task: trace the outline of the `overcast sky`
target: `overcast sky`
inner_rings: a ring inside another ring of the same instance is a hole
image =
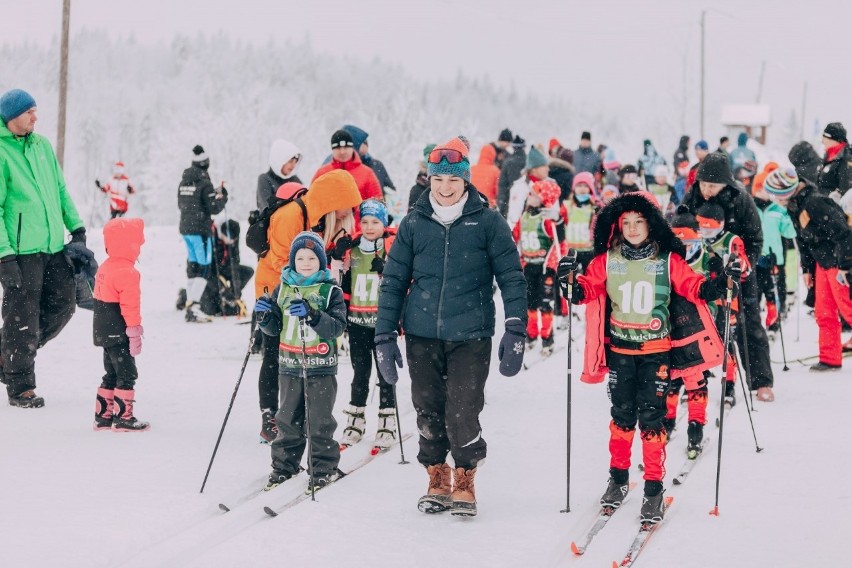
[[[761,63],[767,61],[761,100],[772,105],[776,128],[786,128],[792,108],[800,113],[804,81],[808,82],[806,125],[811,138],[817,122],[852,121],[848,56],[852,3],[837,1],[780,2],[776,0],[653,1],[497,0],[453,1],[357,0],[72,0],[71,32],[85,28],[119,36],[130,34],[143,43],[168,41],[174,34],[219,33],[261,44],[272,38],[282,43],[309,38],[316,50],[373,59],[377,57],[397,62],[418,76],[452,78],[458,71],[478,76],[489,75],[496,84],[514,84],[518,90],[565,97],[578,104],[597,106],[621,120],[641,121],[643,112],[671,112],[696,141],[698,134],[700,17],[702,8],[712,6],[707,15],[707,138],[718,136],[721,104],[756,102]],[[32,0],[4,4],[2,41],[47,43],[57,39],[61,21],[61,0]],[[560,133],[569,137],[580,133]]]

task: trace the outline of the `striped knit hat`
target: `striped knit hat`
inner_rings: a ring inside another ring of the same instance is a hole
[[[296,254],[300,249],[307,248],[313,252],[319,260],[319,270],[325,270],[327,267],[327,259],[324,247],[324,243],[318,234],[309,231],[305,231],[298,234],[292,242],[289,257],[289,269],[296,272],[295,258],[296,260]]]
[[[768,175],[764,181],[764,189],[772,196],[783,199],[789,198],[795,191],[799,183],[799,179],[794,168],[779,168],[774,170]]]

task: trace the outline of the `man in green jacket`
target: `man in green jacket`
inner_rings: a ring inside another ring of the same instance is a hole
[[[73,315],[75,308],[75,287],[73,270],[69,257],[93,255],[85,246],[85,228],[66,188],[64,178],[52,148],[47,139],[33,132],[36,120],[36,103],[32,96],[16,88],[0,96],[0,247],[0,283],[3,289],[2,312],[3,325],[0,340],[1,378],[6,385],[10,405],[26,408],[36,408],[44,405],[44,399],[35,393],[35,357],[37,349],[58,335]],[[65,245],[65,228],[71,233],[71,244]]]

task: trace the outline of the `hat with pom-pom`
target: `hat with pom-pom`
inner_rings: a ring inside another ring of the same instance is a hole
[[[531,146],[526,158],[525,168],[529,170],[548,165],[548,162],[547,158],[537,146]]]
[[[533,183],[532,190],[538,195],[542,202],[542,207],[549,208],[555,205],[558,201],[562,190],[554,180],[549,179],[539,181]]]
[[[195,145],[192,150],[192,162],[196,163],[200,163],[208,160],[209,158],[201,145]]]
[[[470,182],[470,164],[468,156],[470,145],[469,141],[463,136],[459,136],[447,142],[439,145],[432,149],[427,158],[427,170],[428,176],[441,175],[448,175],[462,178],[466,181]]]
[[[799,179],[795,169],[791,168],[779,168],[772,171],[764,180],[764,189],[772,196],[783,199],[788,198],[794,193],[799,184]]]

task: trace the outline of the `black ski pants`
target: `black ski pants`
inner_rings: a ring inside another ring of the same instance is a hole
[[[606,355],[609,368],[608,394],[611,402],[611,416],[615,425],[624,430],[633,430],[638,422],[640,431],[658,431],[662,429],[666,411],[666,399],[670,386],[670,352],[633,355],[622,354],[608,350]]]
[[[772,281],[771,269],[767,268],[759,267],[755,269],[759,292],[765,296],[767,303],[772,303],[776,302],[776,294],[779,306],[779,311],[783,313],[785,311],[786,297],[786,275],[784,266],[782,265],[777,267],[778,271],[776,278],[777,284]]]
[[[737,335],[737,341],[743,368],[747,373],[751,381],[750,388],[754,390],[763,387],[772,387],[774,382],[773,372],[770,366],[769,345],[767,334],[760,317],[759,292],[756,275],[753,271],[741,285],[739,298],[741,307],[739,331]],[[748,353],[745,349],[745,339],[748,344]],[[744,364],[748,355],[748,365]]]
[[[369,390],[369,383],[372,372],[372,366],[375,356],[375,328],[349,323],[348,326],[350,357],[354,373],[351,389],[350,405],[357,407],[362,407],[366,406]],[[376,365],[379,380],[380,396],[380,408],[391,408],[395,406],[394,388],[385,381]]]
[[[275,418],[279,433],[271,445],[272,465],[273,470],[294,475],[298,473],[308,437],[310,438],[312,457],[313,462],[308,470],[315,476],[336,473],[340,457],[340,447],[334,436],[337,425],[333,412],[337,391],[337,383],[335,375],[315,375],[307,377],[308,389],[307,395],[310,412],[308,419],[309,424],[305,425],[305,394],[303,386],[304,381],[301,377],[282,374],[280,378],[281,399]],[[306,432],[309,425],[310,433]]]
[[[486,456],[487,445],[482,435],[479,416],[484,406],[484,388],[489,371],[491,355],[491,338],[481,338],[458,342],[453,342],[406,335],[407,361],[412,382],[412,400],[416,411],[419,436],[418,462],[425,466],[445,463],[448,453],[451,453],[456,467],[473,468]]]
[[[138,373],[134,357],[130,354],[129,347],[129,340],[123,341],[125,342],[110,346],[104,346],[103,360],[106,373],[102,380],[101,387],[108,389],[121,389],[130,390],[134,388]]]
[[[71,318],[75,310],[75,281],[71,266],[63,252],[51,254],[41,253],[18,256],[16,260],[22,275],[22,286],[18,288],[3,288],[2,312],[3,326],[0,335],[0,354],[2,358],[2,376],[9,396],[16,396],[26,391],[36,388],[35,359],[37,350],[59,334]]]
[[[261,410],[269,409],[274,412],[278,409],[279,389],[278,359],[279,357],[279,338],[262,334],[262,350],[261,348],[262,360],[261,367],[258,379],[259,403]]]

